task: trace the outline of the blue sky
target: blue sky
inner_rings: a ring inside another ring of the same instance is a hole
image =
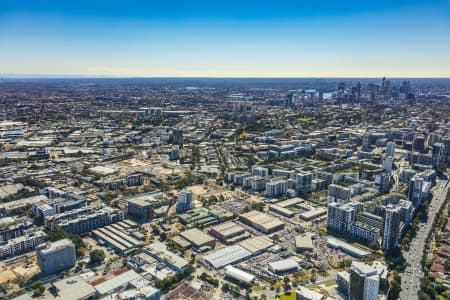
[[[335,1],[328,0],[302,1],[160,1],[98,1],[72,0],[58,1],[42,0],[38,1],[0,0],[0,74],[88,75],[169,77],[173,76],[258,77],[450,77],[450,1],[389,1],[385,0]]]

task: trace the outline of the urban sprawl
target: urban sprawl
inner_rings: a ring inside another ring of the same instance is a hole
[[[0,299],[169,299],[257,299],[306,300],[337,299],[366,300],[389,299],[450,299],[450,216],[448,195],[450,158],[450,80],[439,79],[130,79],[0,79]]]

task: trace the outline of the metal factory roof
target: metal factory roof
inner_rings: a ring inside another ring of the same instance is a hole
[[[296,269],[299,267],[298,263],[293,259],[291,258],[287,258],[289,259],[285,259],[276,261],[269,263],[269,267],[276,272],[280,272]]]
[[[219,269],[230,264],[240,261],[247,258],[253,254],[251,252],[242,247],[237,245],[233,245],[219,250],[202,258],[210,264],[215,268]]]
[[[240,281],[247,283],[251,283],[254,280],[255,276],[239,269],[232,266],[229,266],[225,267],[225,276],[227,276],[237,280]]]
[[[110,279],[99,284],[95,286],[95,289],[102,295],[106,294],[132,281],[137,279],[142,276],[132,270],[130,270]]]

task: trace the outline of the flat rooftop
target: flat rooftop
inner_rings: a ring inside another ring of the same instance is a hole
[[[196,228],[195,228],[184,231],[180,233],[181,238],[182,237],[196,246],[201,246],[205,245],[205,244],[215,240],[214,238],[206,234],[200,230]]]
[[[42,195],[38,195],[36,196],[35,196],[24,198],[18,200],[2,203],[0,205],[0,209],[3,209],[7,211],[25,206],[34,204],[47,201],[49,200],[46,196]],[[0,197],[1,199],[1,194]]]
[[[291,199],[290,199],[279,202],[276,203],[277,206],[285,208],[296,205],[297,204],[304,202],[305,201],[301,198],[293,198]]]
[[[252,253],[257,253],[265,250],[273,246],[273,241],[269,238],[265,236],[259,236],[251,238],[250,238],[243,241],[238,244],[241,246]]]
[[[48,254],[63,248],[73,246],[74,248],[74,245],[71,240],[67,239],[64,239],[49,243],[48,243],[46,247],[44,248],[39,249],[40,252],[44,254]]]
[[[298,269],[299,266],[297,262],[292,258],[288,258],[286,259],[280,260],[272,262],[269,263],[270,268],[275,271],[280,271],[282,272],[294,269]]]
[[[75,300],[87,298],[96,294],[96,290],[89,284],[79,276],[77,275],[57,281],[52,284],[57,290],[57,292],[60,298],[66,300]]]
[[[347,252],[351,255],[359,257],[369,256],[371,253],[367,251],[352,245],[342,240],[340,240],[336,238],[328,236],[327,239],[327,244],[331,246],[332,247],[340,249],[345,252]]]
[[[285,224],[281,221],[265,213],[258,211],[254,210],[247,213],[241,215],[240,218],[246,219],[252,223],[257,225],[267,230],[280,226],[284,225]]]
[[[101,166],[96,166],[89,169],[90,171],[103,176],[115,174],[117,171],[115,169],[107,167]]]
[[[219,269],[228,265],[242,260],[251,257],[252,253],[246,249],[238,245],[235,245],[226,247],[207,255],[202,258],[215,268],[215,269]]]
[[[313,238],[314,234],[309,232],[304,234],[296,236],[295,239],[295,244],[297,248],[308,249],[313,249],[312,236]]]
[[[153,242],[153,243],[149,245],[144,249],[146,250],[153,255],[162,260],[169,263],[179,269],[181,269],[187,266],[189,262],[182,257],[168,250],[165,244],[158,242]]]
[[[103,295],[108,293],[124,285],[141,277],[141,275],[140,275],[133,270],[129,270],[125,272],[108,280],[101,283],[95,286],[95,288],[98,292],[99,294]]]
[[[232,221],[230,221],[211,227],[211,230],[213,230],[225,237],[234,235],[239,233],[245,231],[244,227]]]
[[[141,194],[125,198],[126,201],[135,205],[141,206],[145,206],[154,203],[160,202],[163,198],[163,194],[161,193],[144,193],[146,194]]]
[[[309,220],[310,219],[326,214],[327,210],[323,208],[315,208],[308,211],[301,213],[300,216],[301,218]]]

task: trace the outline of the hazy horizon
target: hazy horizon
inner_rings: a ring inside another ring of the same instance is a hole
[[[450,79],[450,76],[442,77],[417,77],[391,76],[387,77],[382,75],[378,76],[311,76],[281,77],[262,76],[258,77],[238,76],[134,76],[112,75],[73,75],[57,74],[53,75],[47,74],[22,74],[0,73],[0,78],[7,79],[323,79],[327,80],[332,79],[365,79],[369,80],[386,78],[391,80],[414,79],[422,79],[426,80],[431,79]]]

